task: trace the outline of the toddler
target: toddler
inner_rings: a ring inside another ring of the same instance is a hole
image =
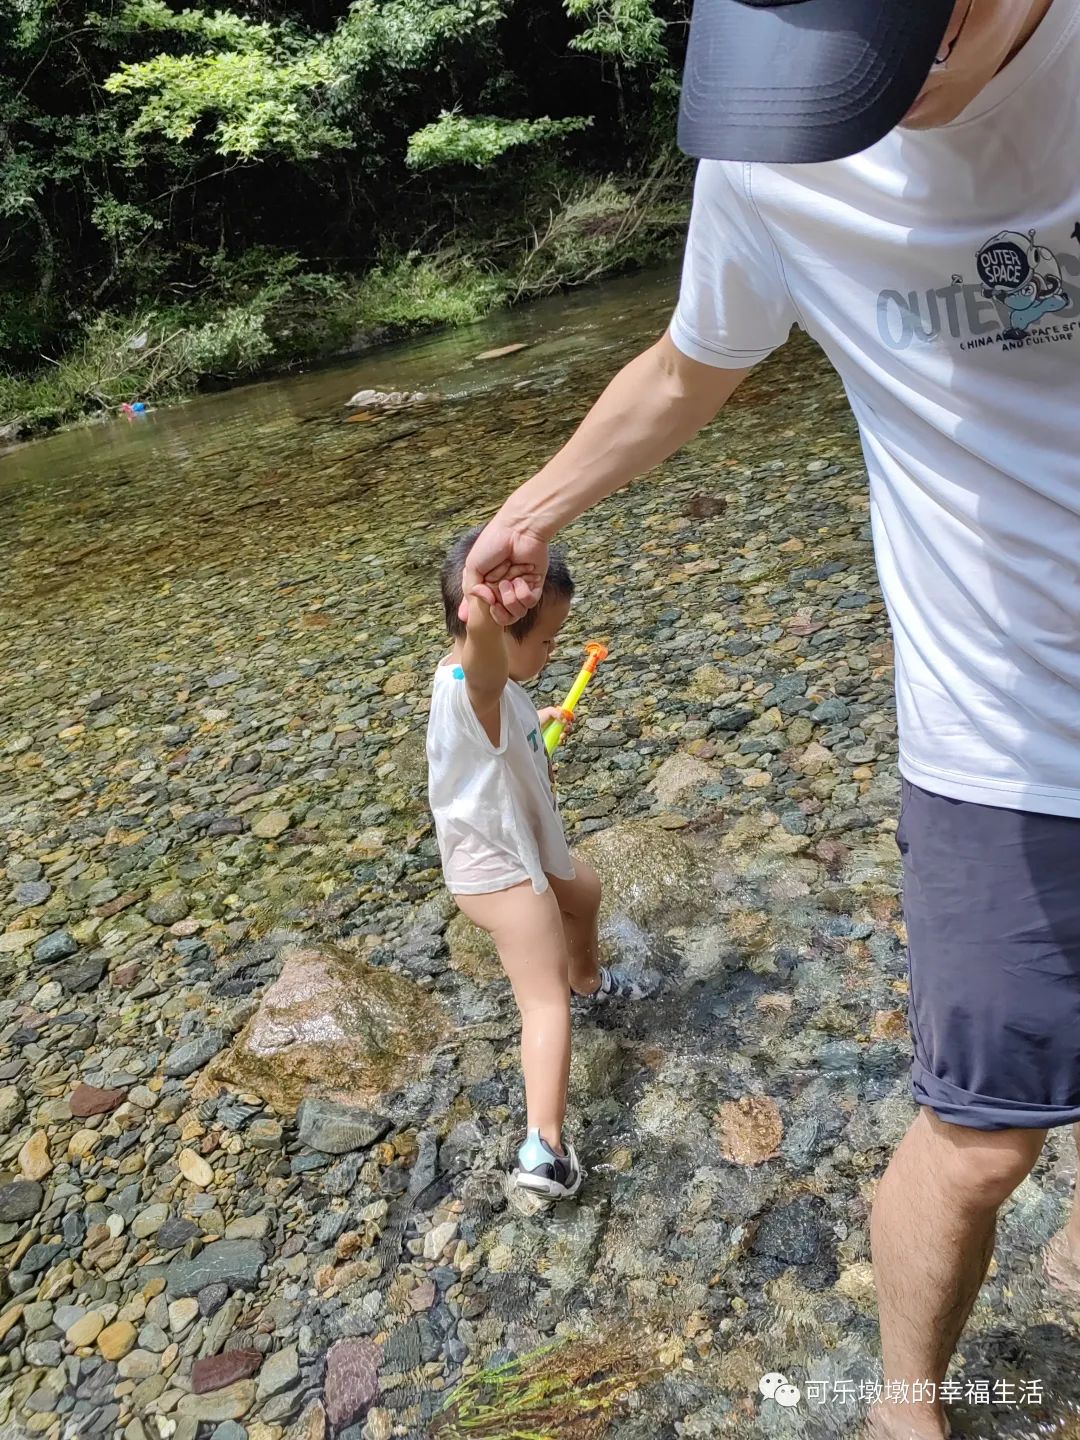
[[[640,997],[643,989],[628,976],[598,963],[599,878],[591,867],[571,857],[558,813],[542,731],[547,722],[562,715],[558,709],[537,710],[519,682],[535,678],[551,657],[575,590],[564,557],[553,551],[540,605],[506,629],[494,621],[484,600],[462,593],[465,562],[480,528],[457,539],[442,569],[442,597],[453,650],[436,669],[427,736],[429,795],[447,886],[465,917],[491,935],[514,992],[522,1022],[521,1054],[527,1105],[527,1134],[518,1154],[512,1180],[520,1188],[552,1198],[570,1198],[579,1190],[583,1175],[573,1148],[563,1142],[570,1050],[570,993],[597,1000]],[[467,598],[467,622],[459,616]]]

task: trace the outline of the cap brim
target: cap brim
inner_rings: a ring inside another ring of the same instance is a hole
[[[880,140],[904,118],[924,85],[954,9],[954,0],[805,0],[768,7],[731,0],[696,0],[691,27],[679,119],[679,147],[693,157],[775,163],[809,163],[836,159],[859,152]]]

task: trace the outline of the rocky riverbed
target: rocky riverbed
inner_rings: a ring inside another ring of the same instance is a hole
[[[646,1440],[720,1436],[854,1436],[877,1365],[866,1221],[875,1181],[909,1119],[904,936],[897,891],[895,734],[887,625],[873,573],[865,483],[853,429],[834,381],[808,344],[764,368],[717,425],[661,471],[566,534],[580,599],[538,698],[561,697],[588,637],[612,647],[558,768],[572,838],[606,878],[609,949],[664,976],[655,1003],[578,1017],[570,1118],[590,1174],[579,1204],[536,1215],[508,1200],[501,1174],[522,1117],[512,1006],[490,951],[447,905],[424,801],[423,730],[430,673],[442,649],[433,575],[441,548],[559,445],[602,379],[664,323],[668,284],[648,282],[515,321],[532,345],[472,386],[458,348],[448,377],[437,346],[381,362],[385,376],[352,373],[210,401],[110,443],[69,436],[26,449],[0,469],[0,687],[0,1261],[0,1434],[62,1440],[387,1440],[399,1436]],[[1004,1216],[997,1264],[955,1365],[958,1433],[970,1437],[1080,1435],[1074,1313],[1043,1281],[1039,1250],[1066,1214],[1076,1155],[1059,1135]],[[378,386],[450,397],[358,416],[340,408],[357,387]],[[762,1398],[759,1378],[780,1371],[803,1391],[797,1407]],[[483,332],[473,351],[517,335]]]

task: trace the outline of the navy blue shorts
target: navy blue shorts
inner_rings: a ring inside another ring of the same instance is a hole
[[[1080,819],[990,807],[933,794],[904,781],[897,840],[904,858],[904,906],[910,946],[910,1020],[914,1049],[912,1088],[916,1102],[932,1109],[941,1120],[981,1130],[1052,1127],[1080,1121]]]

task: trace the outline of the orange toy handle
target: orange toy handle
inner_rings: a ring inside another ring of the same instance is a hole
[[[608,648],[599,642],[591,641],[586,645],[587,658],[561,708],[566,718],[572,717],[582,694],[599,665],[609,654]],[[565,727],[565,719],[552,721],[544,730],[544,744],[550,756],[563,738]]]

